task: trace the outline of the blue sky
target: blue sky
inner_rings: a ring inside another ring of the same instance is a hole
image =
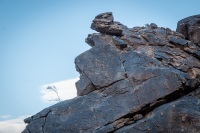
[[[168,1],[160,0],[149,1],[147,0],[125,0],[123,1],[117,0],[58,0],[0,0],[0,73],[0,86],[1,84],[0,93],[0,116],[5,115],[10,115],[9,119],[21,116],[33,114],[52,104],[41,100],[40,87],[46,84],[52,83],[64,80],[73,79],[79,76],[75,69],[74,58],[83,52],[90,48],[84,41],[88,34],[95,32],[90,29],[91,22],[96,15],[103,12],[113,12],[115,20],[121,22],[129,27],[138,26],[143,26],[148,23],[155,22],[158,26],[167,27],[175,30],[178,20],[193,15],[200,14],[200,0],[166,0]],[[0,122],[6,119],[0,118]]]

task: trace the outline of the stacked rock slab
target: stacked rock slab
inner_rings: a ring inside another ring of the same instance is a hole
[[[200,16],[195,16],[179,21],[177,30],[178,32],[173,31],[168,28],[159,27],[155,24],[150,24],[143,27],[137,27],[129,28],[118,22],[115,21],[111,12],[97,15],[92,23],[91,28],[100,33],[89,34],[85,41],[92,47],[89,50],[79,55],[75,60],[76,69],[80,74],[80,80],[76,83],[77,91],[77,97],[73,99],[64,101],[47,108],[29,118],[24,120],[28,124],[23,133],[76,133],[110,133],[114,132],[119,133],[147,133],[168,132],[173,133],[182,132],[186,133],[191,132],[200,133],[200,57],[199,55],[200,49],[198,24]],[[197,29],[189,32],[194,24]],[[190,21],[195,22],[188,26]]]

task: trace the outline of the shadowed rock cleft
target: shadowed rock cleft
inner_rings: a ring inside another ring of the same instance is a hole
[[[76,57],[75,62],[76,69],[80,75],[80,79],[76,82],[77,93],[77,97],[73,99],[60,102],[43,110],[23,121],[28,124],[23,133],[53,133],[57,132],[70,133],[158,133],[162,132],[171,133],[177,133],[181,132],[186,133],[200,133],[200,40],[200,15],[192,16],[179,21],[177,27],[177,32],[168,28],[160,27],[153,23],[140,27],[135,27],[129,28],[119,22],[114,21],[113,13],[109,12],[97,15],[92,22],[91,28],[99,33],[89,34],[85,41],[91,48],[83,53]]]

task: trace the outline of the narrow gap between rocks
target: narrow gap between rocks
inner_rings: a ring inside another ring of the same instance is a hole
[[[27,127],[26,130],[30,133],[31,133]]]
[[[99,89],[107,88],[107,87],[111,86],[116,83],[125,79],[120,79],[118,80],[117,80],[113,82],[106,86],[100,87]]]
[[[173,43],[169,43],[171,44],[182,51],[186,53],[199,60],[200,60],[200,57],[199,57],[193,53],[189,52],[190,51],[184,50],[184,47],[186,46],[180,46],[179,44]],[[197,46],[198,48],[198,45]]]
[[[46,123],[46,121],[48,114],[53,110],[49,110],[49,111],[46,115],[42,117],[44,120],[44,122],[42,126],[42,132],[44,133],[44,127]]]
[[[85,70],[80,71],[85,75],[96,89],[94,90],[99,90],[110,86],[116,83],[125,79],[126,77],[122,79],[117,80],[105,86],[100,87],[95,85],[94,84],[90,78],[88,77],[84,71]],[[89,92],[88,94],[92,92],[93,91]],[[78,67],[78,66],[77,65],[77,67]]]
[[[181,97],[186,95],[198,88],[198,86],[193,88],[189,88],[191,87],[185,85],[184,83],[183,86],[183,87],[164,97],[158,99],[152,103],[149,103],[142,107],[141,107],[140,111],[136,112],[130,113],[116,120],[117,121],[121,120],[119,119],[124,119],[129,118],[129,121],[125,122],[122,126],[117,128],[115,126],[115,129],[107,133],[113,133],[119,129],[128,125],[133,124],[139,120],[143,119],[141,118],[137,120],[136,120],[133,118],[137,115],[142,115],[142,116],[144,119],[146,115],[155,109],[162,105],[176,100]],[[113,123],[110,123],[106,125],[112,124]],[[114,120],[113,124],[115,122]]]
[[[200,57],[193,53],[189,52],[185,50],[183,50],[183,51],[197,59],[200,60]]]
[[[167,65],[172,67],[177,70],[181,71],[181,72],[185,73],[187,72],[177,68],[170,63],[167,63]],[[163,59],[158,57],[153,57],[156,59],[161,62],[161,63],[165,65],[163,62]]]
[[[118,55],[118,56],[123,68],[125,73],[125,77],[129,82],[131,85],[132,89],[134,89],[133,85],[132,85],[127,72],[124,64],[126,61],[127,60],[122,61],[120,54],[119,52]],[[138,103],[140,104],[140,102],[138,97],[136,93],[135,94],[137,98]]]

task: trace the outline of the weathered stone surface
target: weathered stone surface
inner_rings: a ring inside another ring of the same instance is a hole
[[[184,39],[175,37],[173,36],[169,36],[169,43],[175,44],[176,45],[183,46],[187,45],[188,41]]]
[[[182,99],[160,106],[152,112],[151,112],[145,116],[147,117],[143,119],[138,121],[137,122],[124,127],[116,131],[116,133],[158,133],[162,132],[169,133],[181,133],[179,132],[188,133],[199,133],[200,131],[200,100],[196,98],[191,97],[187,97]]]
[[[23,130],[22,133],[30,133],[27,128]]]
[[[82,80],[77,81],[76,84],[77,91],[77,95],[83,95],[87,94],[92,91],[96,89],[95,88],[91,81],[90,81],[84,73],[83,72],[80,76],[80,79]]]
[[[153,29],[157,29],[158,27],[155,23],[151,23],[149,26]]]
[[[178,28],[181,33],[173,31],[167,28],[159,27],[153,23],[144,27],[137,27],[129,28],[118,22],[115,22],[112,13],[102,13],[94,18],[91,28],[99,32],[87,35],[86,41],[92,48],[76,57],[75,62],[76,68],[80,75],[80,80],[76,83],[77,93],[77,97],[71,100],[61,102],[45,109],[33,116],[24,120],[28,125],[23,133],[30,132],[40,132],[53,133],[58,132],[69,133],[75,133],[79,132],[86,133],[99,133],[114,132],[125,133],[134,132],[138,133],[149,132],[155,133],[160,132],[200,132],[200,74],[200,48],[194,37],[192,36],[185,37],[188,28],[184,29]],[[183,21],[189,23],[193,26],[197,25],[196,16]]]
[[[113,38],[114,42],[119,49],[123,49],[127,47],[127,43],[124,41],[115,36]]]
[[[98,32],[112,35],[122,35],[122,30],[120,25],[117,24],[119,23],[115,23],[114,20],[113,16],[111,12],[106,12],[108,13],[104,13],[97,15],[93,21],[92,25],[91,26],[92,29],[98,31]]]
[[[108,86],[114,82],[121,80],[125,78],[125,73],[121,62],[119,58],[119,56],[116,50],[110,45],[101,45],[103,46],[98,46],[94,47],[80,55],[75,59],[75,62],[77,70],[78,71],[85,74],[89,80],[93,83],[95,87],[100,88],[107,86]]]
[[[33,118],[29,117],[25,119],[24,120],[25,123],[29,123],[33,120],[31,119]]]
[[[113,44],[113,39],[111,35],[104,34],[94,33],[93,34],[89,34],[85,41],[87,41],[85,42],[91,46],[100,46],[104,45]]]
[[[197,43],[200,47],[200,37],[199,39],[200,33],[200,15],[193,15],[195,16],[191,16],[186,18],[179,21],[177,27],[177,32],[178,32],[182,33],[185,37],[185,38],[190,40],[194,42],[195,43]]]

